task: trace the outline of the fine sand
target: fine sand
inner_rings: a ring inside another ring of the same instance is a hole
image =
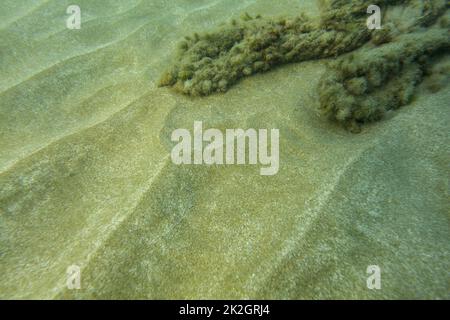
[[[65,9],[72,1],[27,1],[3,0],[0,20],[0,298],[265,298],[282,299],[325,298],[450,298],[449,121],[450,86],[433,93],[422,83],[412,102],[375,123],[364,126],[360,134],[353,134],[323,119],[318,113],[317,83],[326,69],[326,59],[285,65],[268,72],[243,79],[227,92],[204,97],[189,97],[156,85],[179,39],[192,32],[210,29],[246,11],[268,15],[291,14],[302,9],[312,16],[319,14],[315,1],[227,0],[168,0],[76,1],[83,13],[81,30],[67,30]],[[260,176],[258,166],[176,166],[170,160],[172,130],[179,128],[192,129],[194,121],[202,121],[206,128],[278,128],[280,132],[280,169],[276,176]],[[368,265],[378,265],[382,272],[382,290],[369,290],[366,285]],[[66,289],[66,269],[71,265],[81,266],[81,290]]]

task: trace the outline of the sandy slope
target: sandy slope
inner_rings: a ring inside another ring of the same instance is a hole
[[[78,1],[86,20],[79,31],[65,30],[65,1],[44,1],[18,6],[7,0],[0,34],[0,202],[0,298],[416,298],[449,298],[450,236],[448,195],[449,121],[449,87],[431,95],[423,89],[415,101],[386,120],[366,127],[360,135],[351,134],[322,120],[316,113],[317,101],[316,83],[325,69],[323,60],[285,66],[269,73],[245,79],[225,94],[193,99],[154,86],[178,39],[189,30],[204,30],[246,10],[265,14],[288,13],[301,7],[316,15],[315,1],[284,1],[282,5],[269,1],[187,1],[147,1],[104,1],[104,7],[89,1]],[[194,120],[202,120],[207,128],[280,128],[280,172],[272,177],[261,177],[256,166],[208,167],[204,166],[176,167],[170,160],[170,133],[176,128],[192,128]],[[382,268],[382,290],[373,291],[366,289],[366,267],[375,263]],[[73,263],[82,267],[82,290],[66,290],[66,268]]]

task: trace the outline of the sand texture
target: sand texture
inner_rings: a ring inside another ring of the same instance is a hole
[[[433,62],[435,73],[422,76],[407,104],[396,110],[390,110],[378,121],[365,124],[358,135],[323,117],[320,110],[320,81],[329,70],[330,59],[315,59],[281,65],[266,72],[243,78],[223,92],[195,98],[157,85],[170,63],[179,41],[187,34],[213,29],[246,12],[271,17],[305,11],[312,20],[319,18],[319,1],[223,0],[77,1],[83,14],[81,30],[67,30],[65,9],[73,1],[1,1],[0,24],[0,298],[60,298],[169,298],[374,299],[418,298],[450,299],[450,215],[449,194],[450,124],[448,74],[448,54]],[[275,176],[259,176],[259,167],[250,165],[210,166],[177,166],[171,162],[171,132],[178,128],[192,129],[194,121],[202,121],[207,128],[278,128],[280,132],[280,170]],[[379,265],[382,271],[382,290],[369,290],[366,285],[368,265]],[[66,269],[73,264],[81,266],[81,290],[69,290],[66,286]]]

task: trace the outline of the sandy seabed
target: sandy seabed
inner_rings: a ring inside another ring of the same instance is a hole
[[[189,97],[156,85],[179,39],[191,31],[210,29],[246,11],[269,15],[288,14],[302,10],[314,17],[320,12],[315,1],[225,0],[203,1],[173,0],[76,1],[82,11],[82,29],[69,31],[65,25],[67,1],[5,1],[1,3],[0,27],[0,298],[200,298],[343,299],[450,298],[450,289],[449,124],[450,87],[434,93],[419,85],[413,101],[376,123],[366,125],[360,134],[352,134],[318,116],[317,84],[326,69],[326,59],[281,66],[266,73],[243,79],[227,92],[204,97]],[[280,132],[280,170],[275,176],[260,176],[256,166],[175,166],[171,161],[171,132],[177,128],[192,128],[195,120],[211,128],[278,128]],[[378,265],[382,272],[382,290],[369,290],[366,285],[368,265]],[[81,290],[67,290],[66,269],[73,264],[81,268]]]

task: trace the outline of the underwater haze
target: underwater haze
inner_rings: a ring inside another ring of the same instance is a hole
[[[235,0],[1,0],[0,13],[0,299],[450,299],[450,205],[449,201],[450,117],[449,11],[447,1]],[[272,176],[259,175],[259,165],[177,165],[172,162],[172,131],[181,128],[193,129],[194,121],[202,121],[205,128],[279,129],[279,171]],[[377,3],[382,11],[381,29],[369,30],[367,6]],[[79,289],[68,286],[68,270],[75,265],[81,274]],[[371,270],[381,271],[376,288],[371,287]],[[79,26],[74,19],[73,4],[80,10]]]

